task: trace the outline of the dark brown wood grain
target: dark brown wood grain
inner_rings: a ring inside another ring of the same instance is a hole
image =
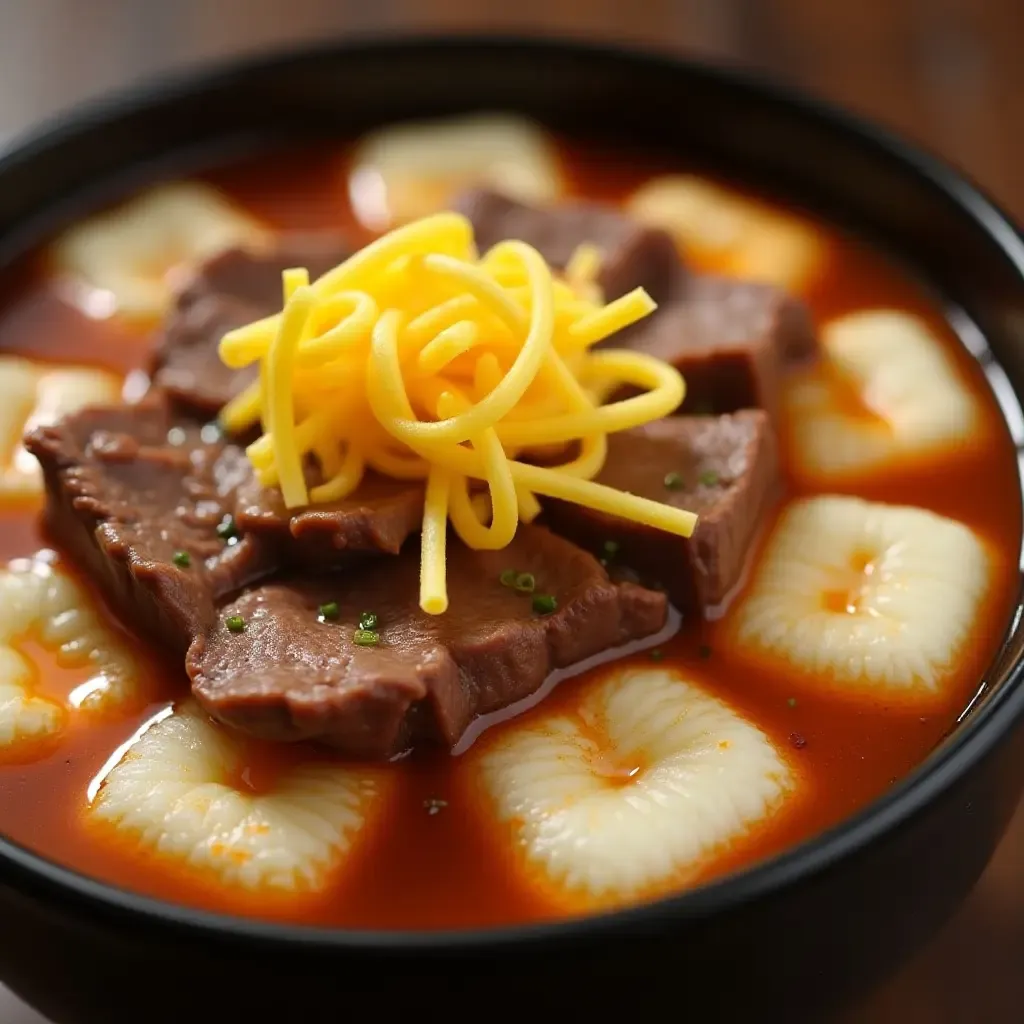
[[[1024,221],[1024,61],[1024,0],[514,0],[109,0],[7,0],[0,5],[4,89],[0,90],[0,142],[77,100],[186,63],[348,33],[503,30],[571,35],[659,47],[752,67],[881,122],[934,149],[974,177],[1017,217]],[[842,1024],[1000,1024],[1022,1018],[1024,1001],[1024,810],[991,867],[962,913],[912,965]],[[36,1018],[4,1002],[0,992],[0,1021],[27,1024]]]

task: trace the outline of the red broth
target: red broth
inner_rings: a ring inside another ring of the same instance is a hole
[[[1014,445],[980,368],[958,343],[939,303],[921,285],[867,245],[824,227],[826,268],[807,299],[818,321],[849,311],[882,306],[919,313],[938,332],[982,402],[984,424],[980,444],[933,462],[874,477],[855,489],[864,498],[922,506],[966,523],[988,542],[999,558],[978,628],[942,704],[924,712],[908,704],[823,693],[793,671],[783,673],[730,650],[719,623],[691,623],[660,646],[663,661],[721,697],[763,729],[784,752],[802,781],[802,796],[780,815],[711,861],[689,884],[736,869],[812,836],[862,808],[923,760],[970,702],[1006,628],[1016,593],[1021,504]],[[387,769],[396,776],[386,804],[328,887],[315,895],[281,896],[232,892],[172,861],[140,854],[132,841],[86,821],[88,789],[138,728],[188,692],[183,669],[148,656],[149,702],[99,722],[71,718],[62,737],[0,764],[0,830],[14,840],[87,875],[170,901],[260,918],[367,928],[436,929],[538,921],[586,909],[550,896],[516,860],[512,835],[491,822],[469,778],[465,756],[427,755],[402,759]],[[27,264],[5,287],[0,315],[0,350],[56,361],[93,364],[128,372],[144,364],[150,339],[144,333],[80,314],[57,297],[38,266]],[[340,227],[364,242],[346,201],[346,152],[339,150],[287,154],[225,168],[207,177],[250,209],[282,228]],[[565,152],[573,190],[595,198],[620,199],[660,167],[580,148]],[[34,504],[0,507],[0,558],[21,557],[47,545]],[[294,759],[328,756],[320,752],[252,743],[234,783],[258,792]],[[46,695],[65,695],[83,676],[57,667],[51,655],[30,644]],[[544,713],[572,701],[601,668],[562,682],[539,706]],[[789,494],[810,493],[805,484],[789,479]],[[650,654],[638,653],[631,660],[649,665]]]

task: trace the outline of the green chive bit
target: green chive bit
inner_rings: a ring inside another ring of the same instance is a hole
[[[703,486],[710,487],[716,486],[719,482],[719,474],[711,469],[700,474],[700,482]]]
[[[618,542],[613,540],[608,540],[604,542],[602,549],[605,556],[610,559],[615,557],[621,548]]]
[[[241,633],[245,630],[246,626],[245,620],[240,615],[234,615],[226,618],[225,624],[229,631],[233,633]]]
[[[340,611],[337,602],[332,601],[319,606],[318,611],[318,615],[321,620],[333,620],[338,618]]]
[[[791,708],[796,707],[797,701],[795,697],[790,697],[787,701],[788,706]]]
[[[535,594],[532,599],[532,608],[535,613],[542,615],[551,614],[557,610],[557,601],[554,596],[546,594]]]
[[[514,583],[514,588],[521,593],[531,593],[535,590],[536,584],[535,577],[529,573],[521,573],[516,576]]]
[[[353,636],[353,641],[356,645],[368,647],[377,645],[380,641],[380,637],[378,633],[374,631],[365,629],[355,629]]]
[[[499,580],[502,585],[507,587],[514,588],[516,580],[519,574],[513,569],[507,569],[502,571],[499,577]]]
[[[378,623],[378,616],[374,613],[369,611],[365,611],[360,614],[358,624],[360,629],[366,631],[373,631],[377,629]]]
[[[702,659],[706,659],[711,657],[712,652],[712,648],[706,644],[702,644],[699,648],[699,655]]]
[[[175,565],[182,568],[187,568],[191,563],[191,558],[189,552],[182,550],[180,550],[173,553],[172,560]]]
[[[655,649],[650,651],[650,657],[652,661],[659,662],[664,658],[663,652],[659,649]]]
[[[216,528],[218,536],[224,540],[229,541],[238,538],[238,531],[233,517],[229,515],[224,518],[220,524]]]
[[[683,486],[683,478],[679,472],[673,471],[666,474],[663,481],[665,488],[671,490],[680,490]]]

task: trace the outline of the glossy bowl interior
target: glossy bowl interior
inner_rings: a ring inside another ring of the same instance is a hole
[[[335,1019],[340,1000],[386,998],[389,1007],[471,1005],[500,985],[504,1003],[531,1011],[531,998],[577,1011],[622,1000],[635,1009],[681,996],[716,1019],[754,1008],[811,1020],[892,969],[952,912],[982,871],[1017,801],[1024,765],[1010,739],[1024,711],[1021,659],[1023,640],[1019,609],[1007,627],[1005,644],[970,712],[927,762],[866,810],[827,834],[743,873],[645,907],[560,924],[461,934],[369,934],[265,925],[178,908],[92,882],[0,838],[0,976],[59,1021],[136,1020],[137,999],[147,999],[147,1021],[213,1020],[244,1012],[247,1020]],[[903,259],[942,292],[970,350],[987,366],[1018,446],[1024,444],[1024,421],[1015,397],[1024,393],[1024,244],[1009,222],[984,196],[939,161],[833,110],[737,74],[654,55],[558,42],[459,39],[352,44],[249,62],[162,84],[71,115],[19,145],[0,162],[0,267],[9,263],[75,215],[159,174],[184,173],[227,157],[291,141],[352,136],[382,122],[487,109],[521,111],[560,131],[706,164],[858,231]],[[158,973],[188,971],[188,985],[159,984]],[[189,994],[200,983],[222,992],[196,1002]],[[442,985],[444,1002],[432,1002],[422,984]],[[251,981],[224,986],[228,965]]]

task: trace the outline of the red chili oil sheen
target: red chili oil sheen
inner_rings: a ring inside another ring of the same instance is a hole
[[[861,242],[827,230],[826,266],[809,299],[818,322],[847,311],[883,307],[918,313],[941,335],[985,407],[979,444],[936,460],[873,477],[847,490],[874,500],[919,505],[966,523],[987,540],[996,557],[993,583],[972,638],[941,700],[923,707],[888,696],[841,695],[790,668],[778,668],[729,649],[724,622],[688,624],[674,639],[658,645],[660,657],[637,653],[629,662],[675,669],[723,699],[769,734],[801,779],[800,795],[784,812],[686,877],[687,884],[727,872],[807,838],[856,811],[914,768],[941,739],[973,696],[1003,634],[1015,596],[1021,514],[1014,448],[977,364],[957,346],[938,303],[911,278]],[[225,892],[214,878],[197,877],[181,865],[138,854],[131,842],[87,820],[85,791],[116,749],[144,723],[188,691],[182,670],[152,656],[144,664],[151,687],[145,705],[108,719],[74,719],[58,743],[41,745],[27,762],[0,764],[0,825],[11,838],[87,874],[148,894],[196,906],[264,918],[371,928],[455,928],[547,919],[587,909],[579,897],[553,898],[523,864],[512,830],[494,824],[470,769],[478,747],[457,758],[425,753],[402,759],[387,769],[396,775],[384,805],[326,891],[289,897]],[[348,208],[344,148],[285,154],[226,168],[207,177],[276,226],[301,230],[340,228],[365,241]],[[0,316],[0,350],[128,370],[144,364],[150,332],[101,321],[54,320],[53,289],[27,271],[10,281]],[[566,151],[566,171],[573,190],[596,199],[620,198],[650,175],[671,168],[579,146]],[[252,744],[230,780],[248,792],[267,792],[284,766],[325,752]],[[19,557],[47,544],[32,509],[23,505],[1,510],[0,557]],[[604,669],[564,682],[525,718],[571,710],[583,688]],[[65,692],[77,681],[74,673],[54,672],[53,657],[43,657],[46,693]],[[790,494],[814,493],[810,484],[790,479]],[[484,745],[506,726],[498,725],[478,741]]]

